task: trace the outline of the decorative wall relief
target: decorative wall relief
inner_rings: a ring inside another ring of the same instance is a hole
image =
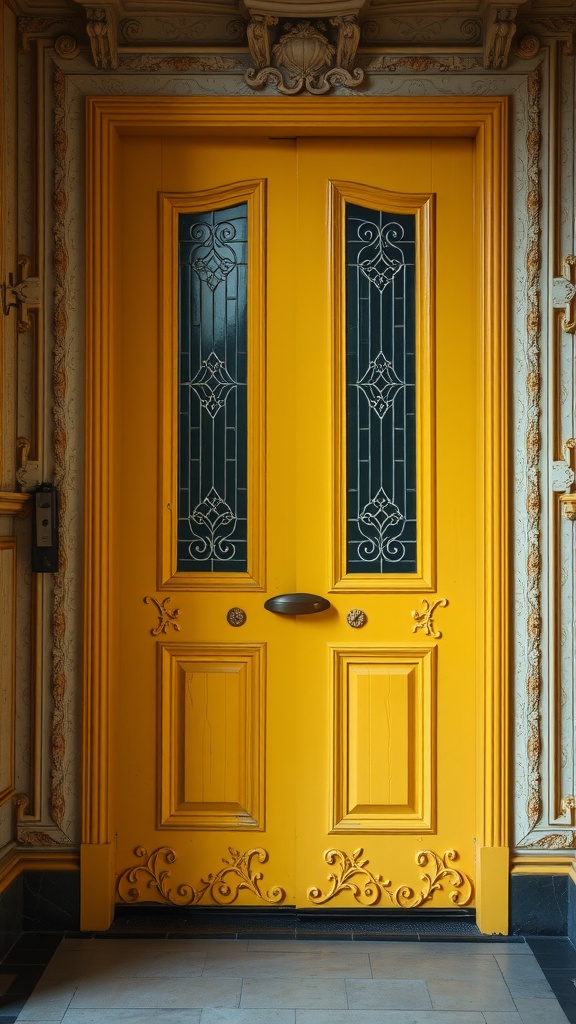
[[[282,33],[273,45],[279,18],[257,14],[252,16],[247,31],[249,48],[255,67],[246,73],[245,80],[251,88],[258,89],[272,83],[282,94],[293,95],[303,91],[316,95],[324,94],[335,86],[358,87],[364,79],[364,70],[354,66],[360,35],[358,20],[354,14],[330,18],[328,22],[320,20],[307,20],[283,23]]]
[[[539,162],[541,139],[540,116],[540,101],[542,85],[541,66],[533,71],[528,80],[528,100],[527,165],[529,185],[526,215],[527,223],[526,271],[527,279],[527,310],[526,321],[528,372],[526,379],[527,408],[526,457],[527,483],[526,507],[528,516],[527,586],[528,614],[527,624],[528,672],[526,683],[528,788],[526,809],[530,830],[539,822],[542,813],[541,776],[541,718],[540,705],[542,681],[541,562],[540,547],[541,511],[540,459],[541,443],[540,427],[542,386],[540,362],[540,303],[539,280],[541,264],[540,231],[539,221],[542,198]]]
[[[220,905],[228,905],[235,902],[241,890],[247,890],[259,899],[270,904],[280,904],[285,898],[285,892],[279,885],[263,892],[260,886],[263,876],[262,872],[254,869],[253,861],[263,865],[268,859],[268,852],[262,848],[253,848],[242,854],[229,846],[230,859],[223,858],[223,868],[201,880],[198,889],[186,882],[174,886],[170,884],[171,873],[167,865],[173,865],[177,858],[175,851],[166,847],[158,848],[149,855],[145,847],[137,847],[133,853],[142,862],[127,869],[119,876],[117,889],[119,899],[126,903],[153,900],[172,904],[176,906],[187,906],[198,905],[206,895],[208,900]]]
[[[443,891],[445,882],[452,887],[449,896],[452,903],[458,906],[464,906],[471,901],[473,893],[473,881],[453,866],[459,855],[455,850],[447,850],[442,857],[430,850],[419,851],[416,856],[416,864],[425,869],[419,878],[423,884],[419,892],[405,883],[393,888],[390,880],[384,880],[380,874],[373,873],[368,867],[369,862],[367,858],[362,859],[363,849],[359,848],[350,855],[341,850],[331,849],[325,853],[326,864],[336,866],[329,876],[330,888],[327,893],[314,886],[307,890],[308,901],[316,905],[324,905],[342,893],[351,893],[356,902],[366,907],[378,905],[385,896],[393,906],[405,909],[417,908],[433,899],[435,892]]]

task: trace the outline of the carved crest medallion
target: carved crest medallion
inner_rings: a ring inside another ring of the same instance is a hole
[[[247,32],[251,55],[256,67],[246,73],[246,82],[255,90],[271,83],[283,94],[294,95],[302,91],[315,95],[324,94],[337,84],[355,88],[363,81],[364,73],[361,68],[353,68],[360,35],[358,20],[353,14],[330,18],[328,23],[322,20],[305,20],[284,22],[279,39],[274,44],[274,35],[277,30],[278,17],[255,15],[251,19]],[[329,38],[332,29],[333,40]]]

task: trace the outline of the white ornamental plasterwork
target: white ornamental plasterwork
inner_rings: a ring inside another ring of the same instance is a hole
[[[55,112],[62,196],[55,192],[54,223],[56,237],[66,244],[56,297],[57,348],[66,355],[66,389],[57,394],[58,430],[64,445],[57,456],[62,489],[66,493],[65,544],[66,561],[59,599],[62,629],[54,655],[66,676],[67,716],[61,736],[64,772],[62,790],[67,802],[66,816],[75,816],[76,746],[80,641],[77,614],[81,601],[79,564],[81,512],[77,505],[78,485],[82,467],[81,402],[83,374],[80,359],[83,316],[80,259],[82,241],[77,237],[77,225],[83,221],[81,178],[83,105],[85,95],[245,95],[249,91],[243,79],[247,59],[244,55],[190,54],[120,54],[118,72],[97,75],[84,54],[58,67],[62,93]],[[526,273],[528,245],[524,227],[527,209],[534,210],[535,197],[529,183],[528,166],[537,167],[542,140],[533,131],[539,107],[539,91],[526,89],[531,66],[525,62],[510,75],[489,73],[482,66],[482,55],[364,54],[361,62],[370,73],[371,95],[400,96],[416,92],[420,95],[512,94],[514,98],[512,131],[515,215],[519,229],[510,250],[514,261],[511,276],[514,290],[512,340],[516,347],[513,357],[514,373],[515,475],[513,516],[517,541],[514,557],[516,578],[515,639],[517,734],[521,750],[527,741],[527,678],[537,678],[536,693],[542,693],[542,661],[538,661],[538,676],[528,676],[528,640],[533,625],[526,587],[529,530],[541,523],[538,516],[527,517],[526,437],[528,430],[528,409],[526,401],[526,327],[533,286]],[[516,835],[521,835],[528,788],[522,766],[516,781]],[[538,564],[532,559],[532,586]],[[541,638],[536,638],[536,646],[541,660]],[[52,102],[48,93],[46,99],[48,113]],[[531,135],[530,155],[526,145]],[[539,840],[536,833],[527,842]]]

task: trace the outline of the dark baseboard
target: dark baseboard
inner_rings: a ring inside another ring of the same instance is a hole
[[[242,930],[277,930],[279,934],[294,929],[298,934],[332,931],[343,936],[348,932],[444,934],[477,935],[473,914],[467,911],[425,911],[398,913],[374,910],[340,911],[297,910],[291,907],[249,911],[245,908],[171,908],[160,905],[118,907],[113,931],[119,933],[151,931],[185,932],[190,925],[203,933]],[[55,870],[24,870],[0,895],[0,957],[23,931],[78,932],[80,905],[78,872]],[[568,874],[518,875],[510,876],[510,931],[512,935],[567,936],[576,946],[576,885]]]
[[[80,926],[80,877],[78,871],[44,870],[24,870],[22,877],[23,884],[22,917],[23,931],[77,931]]]
[[[22,925],[23,917],[23,879],[20,873],[0,894],[0,958],[1,960],[16,941],[23,929]]]
[[[529,875],[517,874],[510,877],[510,932],[514,935],[567,936],[568,932],[569,918],[569,891],[574,889],[574,885],[566,874],[551,874]]]

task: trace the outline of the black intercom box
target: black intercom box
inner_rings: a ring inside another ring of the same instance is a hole
[[[32,571],[40,573],[50,573],[58,571],[58,493],[53,484],[41,484],[33,494],[32,525]]]

